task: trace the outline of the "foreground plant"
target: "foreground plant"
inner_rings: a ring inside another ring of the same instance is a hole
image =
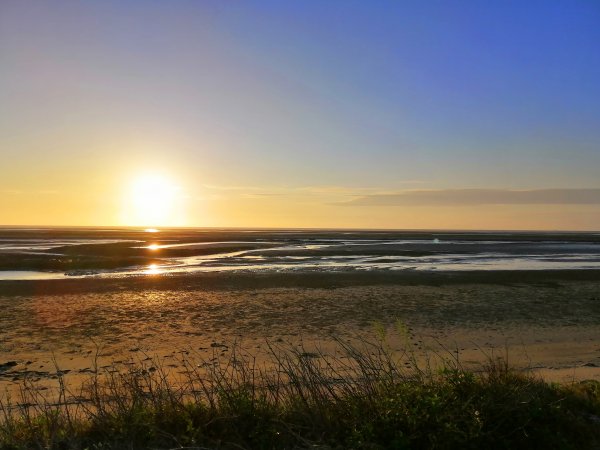
[[[465,371],[455,359],[446,360],[441,370],[421,369],[410,354],[393,354],[381,342],[352,345],[338,340],[336,357],[318,350],[310,352],[303,348],[269,346],[269,357],[259,364],[254,356],[238,345],[232,346],[227,358],[216,350],[210,361],[186,355],[181,361],[186,370],[179,374],[170,373],[156,361],[140,362],[123,371],[109,371],[101,375],[97,371],[78,392],[71,392],[58,372],[58,396],[52,399],[42,396],[31,383],[24,383],[19,402],[1,401],[0,446],[6,449],[126,449],[215,448],[221,449],[326,448],[575,448],[596,448],[600,443],[600,383],[588,382],[570,386],[550,385],[530,375],[515,372],[502,361],[493,359],[477,373]]]

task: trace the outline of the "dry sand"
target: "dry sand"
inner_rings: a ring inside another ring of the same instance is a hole
[[[209,358],[214,354],[228,354],[230,342],[242,340],[243,347],[261,353],[267,342],[288,342],[292,345],[321,346],[328,352],[334,339],[375,338],[378,330],[386,329],[389,344],[396,350],[412,349],[419,358],[438,353],[459,358],[466,366],[475,367],[489,356],[508,355],[510,363],[519,368],[534,370],[548,380],[563,382],[586,379],[600,379],[600,280],[596,273],[542,274],[515,273],[489,274],[387,275],[383,274],[205,275],[166,278],[156,277],[114,280],[78,280],[0,283],[0,391],[15,394],[25,378],[46,386],[55,383],[57,365],[66,375],[67,381],[76,385],[92,372],[94,355],[98,354],[98,366],[108,369],[113,362],[120,366],[153,357],[175,373],[180,369],[179,355],[183,351]]]

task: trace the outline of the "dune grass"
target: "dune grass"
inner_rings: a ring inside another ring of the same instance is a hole
[[[478,371],[466,371],[455,359],[447,358],[441,368],[420,367],[409,353],[393,354],[380,342],[354,344],[337,341],[338,351],[333,355],[291,346],[269,346],[268,361],[260,362],[238,345],[232,346],[226,357],[216,347],[213,358],[206,360],[189,356],[182,359],[185,370],[179,376],[171,373],[156,361],[140,361],[123,371],[95,372],[84,386],[73,393],[66,384],[64,376],[58,371],[58,389],[55,398],[44,397],[31,383],[25,382],[19,399],[4,399],[0,405],[0,447],[4,449],[261,449],[296,448],[340,449],[405,449],[562,448],[584,449],[600,447],[600,383],[589,382],[563,386],[549,384],[531,375],[515,372],[503,360],[492,359]]]

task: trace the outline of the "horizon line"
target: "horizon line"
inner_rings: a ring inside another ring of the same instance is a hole
[[[167,226],[163,227],[154,225],[150,226],[112,225],[20,225],[0,224],[0,229],[110,229],[131,230],[144,231],[148,229],[157,229],[158,231],[177,230],[221,230],[274,231],[278,230],[295,231],[349,231],[382,232],[467,232],[478,233],[476,232],[489,233],[513,232],[522,233],[600,233],[600,229],[591,230],[555,229],[536,229],[514,228],[501,229],[483,228],[376,228],[365,227],[363,228],[341,227],[254,227],[250,226],[246,227],[242,226]]]

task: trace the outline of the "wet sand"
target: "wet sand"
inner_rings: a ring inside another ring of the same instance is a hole
[[[0,391],[16,393],[25,378],[44,384],[53,384],[57,367],[64,371],[68,382],[77,384],[92,372],[94,355],[98,354],[98,366],[123,365],[153,357],[175,373],[179,370],[178,356],[182,351],[208,358],[216,353],[226,355],[232,342],[241,341],[244,347],[260,353],[269,341],[332,348],[333,339],[373,338],[382,329],[386,330],[389,344],[397,350],[411,349],[420,358],[437,353],[457,357],[467,366],[475,367],[491,355],[508,355],[510,363],[521,369],[532,369],[548,380],[564,382],[585,379],[600,379],[600,274],[595,271],[433,273],[407,272],[395,273],[202,274],[172,277],[138,277],[109,280],[83,279],[0,282]]]

